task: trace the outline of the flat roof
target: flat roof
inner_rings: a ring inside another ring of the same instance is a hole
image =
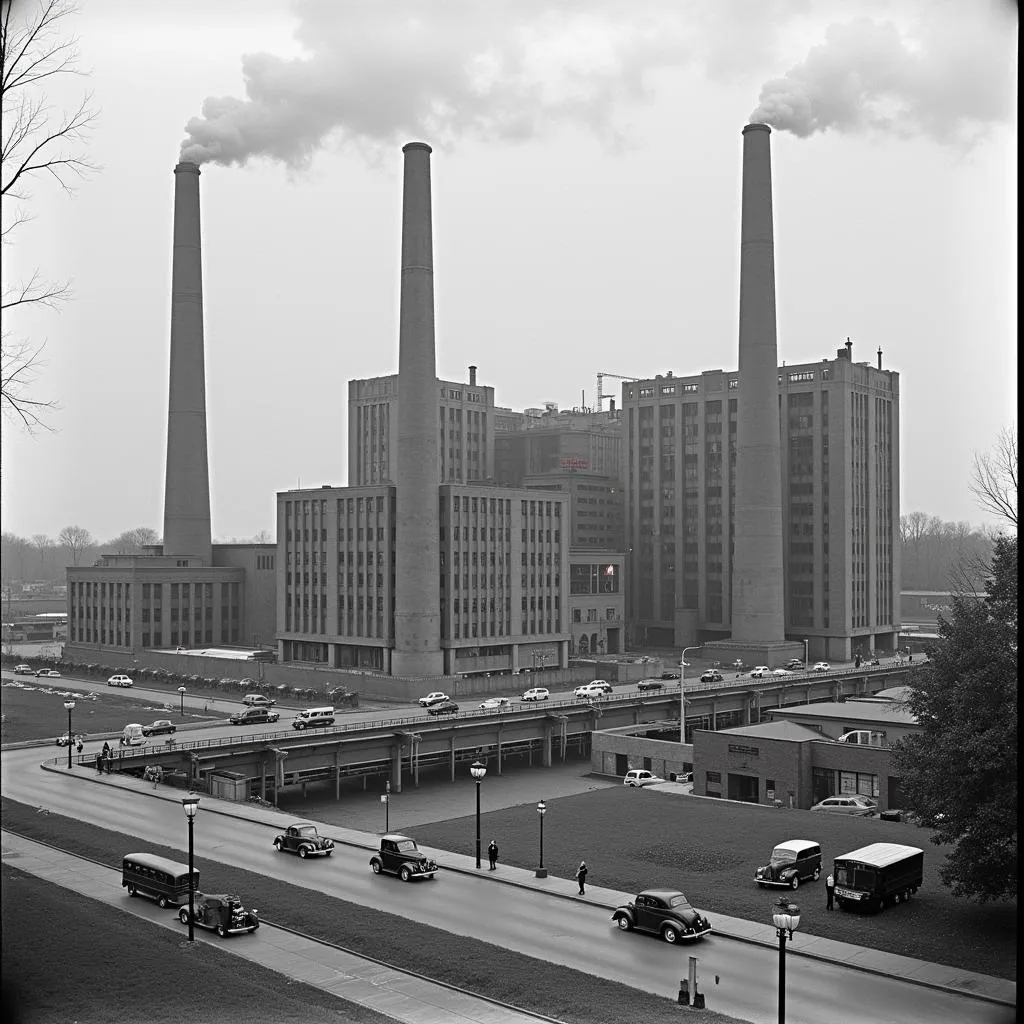
[[[838,860],[844,860],[859,861],[877,867],[884,867],[896,862],[910,855],[923,854],[923,849],[892,843],[876,843],[834,858]]]
[[[875,724],[904,725],[912,726],[918,724],[917,717],[890,701],[849,701],[845,702],[829,702],[779,708],[762,708],[763,713],[773,716],[773,720],[786,720],[829,719],[834,721],[855,722],[867,722]]]
[[[184,650],[173,649],[163,649],[156,652],[163,654],[178,654],[218,658],[229,660],[251,660],[255,654],[267,652],[255,649],[251,650],[246,650],[211,648],[195,649],[189,648]]]
[[[821,734],[802,725],[784,720],[779,720],[737,727],[717,731],[722,734],[768,739],[778,739],[795,741],[814,740],[819,740],[823,738]]]

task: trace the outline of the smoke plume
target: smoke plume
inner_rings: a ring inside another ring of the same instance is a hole
[[[906,36],[891,22],[878,22],[863,18],[827,28],[824,42],[811,49],[805,61],[762,87],[759,103],[749,119],[805,136],[831,129],[851,133],[878,132],[901,136],[924,136],[943,143],[968,146],[984,136],[993,124],[1009,119],[1015,94],[1013,33],[1005,18],[995,17],[995,9],[980,0],[973,7],[939,2],[925,10],[925,18]]]

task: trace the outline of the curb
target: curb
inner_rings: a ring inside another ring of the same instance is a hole
[[[873,967],[841,961],[834,957],[812,952],[795,949],[790,945],[787,953],[826,963],[834,964],[875,976],[901,979],[906,983],[976,999],[996,1005],[1016,1007],[1016,1000],[1009,1000],[980,991],[966,991],[962,988],[942,983],[891,974]],[[278,815],[284,818],[284,813],[276,809],[270,810],[254,805],[245,805],[250,813],[244,814],[225,807],[207,805],[208,811],[224,816],[259,824],[276,829],[287,827],[271,821],[261,820],[264,815]],[[578,901],[578,894],[564,893],[553,890],[541,889],[519,879],[494,877],[493,881],[534,892],[539,892],[564,900]],[[772,949],[776,948],[774,941],[734,933],[723,930],[714,930],[713,934],[737,941]],[[377,849],[377,845],[328,836],[338,845],[372,852]],[[440,870],[479,878],[478,869],[442,864]],[[155,790],[155,783],[153,793],[141,791],[141,795],[177,802],[178,798]],[[618,905],[583,897],[584,901],[612,912]],[[40,767],[44,770],[60,773],[67,772],[66,767],[53,765],[45,761]],[[99,778],[91,779],[88,773],[83,777],[90,781],[99,782]],[[250,815],[255,811],[260,817],[255,819]],[[994,979],[1001,982],[1012,983],[1007,979]],[[292,815],[285,819],[290,822],[296,818]],[[443,854],[451,851],[438,851]]]

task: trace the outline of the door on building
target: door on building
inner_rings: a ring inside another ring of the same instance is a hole
[[[728,799],[748,802],[759,803],[759,777],[728,773]]]
[[[628,758],[626,754],[618,753],[616,755],[616,776],[626,777],[625,776],[629,770]]]
[[[607,654],[617,654],[621,653],[621,628],[607,628]]]
[[[890,776],[888,779],[888,800],[887,807],[890,809],[901,809],[904,805],[904,796],[901,787],[899,778]]]

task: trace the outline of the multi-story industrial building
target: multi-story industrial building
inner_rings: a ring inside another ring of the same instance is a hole
[[[494,486],[446,484],[439,487],[440,641],[445,675],[513,672],[539,664],[566,665],[568,656],[568,609],[562,604],[569,574],[568,501],[565,497]],[[380,485],[372,487],[321,488],[278,493],[278,588],[279,654],[281,662],[306,661],[344,668],[367,668],[391,674],[395,631],[396,487]]]
[[[784,543],[785,632],[787,640],[808,640],[811,658],[850,658],[854,650],[893,650],[897,644],[899,628],[899,374],[878,367],[853,361],[849,342],[832,360],[778,368]],[[639,643],[680,645],[725,637],[730,631],[737,401],[743,384],[738,373],[713,370],[689,377],[667,375],[623,385],[629,620]]]
[[[468,383],[437,380],[439,396],[438,453],[438,478],[440,482],[472,482],[490,480],[494,475],[494,388],[476,384],[477,367],[470,366]],[[348,427],[349,477],[352,487],[394,482],[397,465],[397,431],[399,396],[398,374],[351,381],[349,385]]]

